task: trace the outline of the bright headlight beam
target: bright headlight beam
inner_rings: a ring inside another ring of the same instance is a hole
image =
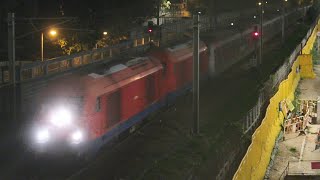
[[[73,134],[72,132],[71,139],[72,143],[78,144],[79,143],[83,140],[83,135],[81,131],[79,130],[75,131]]]
[[[36,141],[39,143],[44,143],[48,141],[49,139],[49,131],[46,129],[40,129],[36,134]]]
[[[61,127],[71,124],[71,114],[68,110],[64,109],[58,109],[58,110],[51,114],[51,118],[50,119],[51,123],[52,123],[56,126]]]

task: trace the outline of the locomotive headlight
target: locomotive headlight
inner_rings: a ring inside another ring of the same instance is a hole
[[[78,144],[83,141],[83,135],[82,131],[78,130],[74,132],[71,134],[71,143],[76,144]]]
[[[36,133],[36,139],[37,143],[45,143],[49,141],[49,133],[48,129],[39,129]]]
[[[61,108],[62,109],[59,109],[53,113],[51,114],[50,121],[52,124],[58,127],[64,127],[70,125],[72,120],[71,112],[65,109]]]

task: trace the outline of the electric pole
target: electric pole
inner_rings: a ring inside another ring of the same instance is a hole
[[[12,85],[13,100],[12,109],[12,115],[13,121],[16,121],[16,76],[15,57],[15,14],[13,13],[8,13],[8,54],[9,61],[10,67],[10,77]]]
[[[262,63],[263,45],[263,21],[264,7],[264,3],[266,2],[262,1],[260,1],[262,2],[258,4],[260,4],[260,42],[259,57],[258,65],[259,67]]]
[[[195,134],[199,134],[199,14],[200,12],[193,16],[194,23],[193,26],[193,133]]]
[[[161,0],[157,0],[157,31],[159,39],[158,42],[159,40],[158,47],[162,46],[161,45],[162,33],[162,29],[160,25],[160,14],[161,4]]]
[[[282,44],[284,44],[285,40],[285,2],[288,2],[285,0],[280,0],[282,1],[281,4],[281,13],[282,27]]]
[[[160,12],[161,4],[161,0],[157,0],[157,26],[161,25],[160,24]]]
[[[14,87],[16,83],[15,72],[15,17],[14,13],[8,13],[8,56],[11,68],[10,74],[11,76],[11,80]]]

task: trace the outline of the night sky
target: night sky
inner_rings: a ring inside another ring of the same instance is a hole
[[[86,16],[90,11],[94,11],[98,16],[102,16],[108,14],[112,14],[113,17],[118,16],[124,16],[128,14],[131,16],[144,16],[154,11],[153,4],[154,0],[2,0],[0,4],[3,9],[7,8],[3,6],[9,6],[8,9],[14,9],[17,14],[22,14],[32,16],[36,15],[39,16],[54,16],[61,15],[60,9],[63,11],[65,16]],[[254,7],[258,0],[189,0],[189,2],[198,1],[196,2],[202,1],[203,2],[214,1],[216,5],[217,10],[234,10],[234,9]],[[279,1],[277,0],[269,0],[270,3]]]
[[[154,16],[156,11],[154,5],[155,0],[1,0],[0,3],[0,35],[1,39],[6,39],[7,28],[5,20],[8,12],[15,12],[17,17],[78,17],[79,21],[75,24],[67,24],[68,27],[79,28],[92,29],[100,31],[113,29],[113,31],[117,32],[129,29],[134,26],[141,26],[136,22],[137,17],[147,18],[145,16]],[[208,9],[208,11],[214,11],[219,13],[229,11],[252,8],[256,8],[258,0],[188,0],[190,3],[195,2],[197,3],[202,2],[206,3],[211,2],[215,2],[214,8]],[[19,30],[23,31],[32,30],[32,26],[27,23],[17,24],[17,33]],[[53,22],[41,22],[34,22],[39,27],[44,27]],[[5,50],[6,41],[2,41],[0,44],[0,52]],[[279,0],[268,0],[269,4],[279,3]]]
[[[65,17],[66,16],[87,17],[90,13],[94,13],[98,16],[114,16],[112,17],[119,16],[143,16],[151,12],[152,12],[152,0],[141,0],[137,1],[131,0],[90,0],[92,1],[86,0],[47,0],[45,1],[39,1],[39,16],[58,16],[63,14],[60,11],[60,5]]]

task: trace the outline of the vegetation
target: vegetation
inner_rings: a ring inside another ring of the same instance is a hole
[[[289,151],[293,153],[296,153],[297,151],[298,150],[294,147],[290,147]]]
[[[69,55],[76,52],[81,52],[79,51],[83,50],[82,45],[79,41],[77,37],[76,36],[72,36],[71,39],[67,40],[65,39],[67,38],[63,38],[59,39],[55,42],[54,43],[58,45],[62,49],[63,53],[64,54]]]

